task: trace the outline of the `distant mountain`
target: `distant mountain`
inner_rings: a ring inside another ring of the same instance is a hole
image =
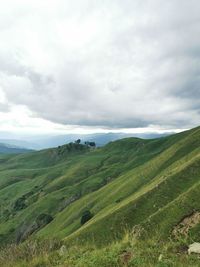
[[[26,149],[37,150],[38,148],[38,144],[35,143],[30,141],[31,142],[21,139],[9,139],[3,138],[1,139],[0,137],[0,143],[3,144],[8,145],[12,147],[22,148]]]
[[[16,146],[9,145],[11,144],[0,143],[0,154],[17,154],[30,152],[31,150],[25,148],[21,148]]]
[[[2,143],[24,148],[29,149],[39,150],[47,148],[51,148],[63,145],[70,142],[74,142],[76,140],[80,138],[83,144],[86,140],[87,141],[95,142],[97,146],[103,146],[108,143],[112,141],[129,137],[136,137],[146,139],[150,139],[162,137],[172,134],[173,134],[173,132],[169,133],[158,134],[158,133],[123,133],[114,133],[110,132],[112,133],[105,133],[83,134],[76,134],[54,135],[46,135],[24,136],[12,136],[15,138],[12,138],[11,134],[7,135],[7,139],[5,134],[0,133],[0,143]]]
[[[173,133],[164,134],[152,133],[137,133],[139,134],[133,133],[129,133],[131,134],[125,133],[99,133],[95,134],[85,135],[81,136],[83,142],[84,141],[88,140],[90,141],[94,141],[97,145],[98,146],[103,146],[112,141],[115,141],[121,139],[130,137],[134,137],[146,139],[151,139],[163,137]]]

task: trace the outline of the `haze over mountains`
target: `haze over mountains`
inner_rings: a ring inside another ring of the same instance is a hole
[[[26,148],[22,148],[22,147],[7,143],[3,143],[2,144],[0,140],[0,154],[18,154],[31,152],[33,150]],[[6,140],[4,141],[6,142]]]
[[[4,133],[0,132],[0,143],[9,144],[7,145],[16,146],[22,148],[38,150],[48,148],[56,147],[67,143],[72,142],[80,138],[82,142],[89,141],[95,142],[97,146],[102,146],[112,141],[124,138],[131,137],[138,137],[148,139],[162,137],[172,134],[174,132],[158,133],[122,133],[105,133],[83,134],[63,134],[57,135],[53,134],[49,135],[48,134],[44,135],[38,135],[40,134],[34,135],[19,135],[11,133]]]

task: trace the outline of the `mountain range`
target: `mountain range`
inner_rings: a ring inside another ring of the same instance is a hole
[[[112,141],[129,137],[137,137],[146,139],[155,138],[166,136],[174,132],[158,133],[155,132],[151,133],[122,133],[124,132],[118,133],[105,133],[83,134],[64,134],[54,135],[50,134],[36,135],[21,135],[17,134],[0,132],[0,143],[12,146],[16,146],[22,148],[38,150],[60,146],[70,142],[73,142],[78,139],[81,139],[83,144],[86,140],[87,141],[95,142],[97,146],[102,146]]]

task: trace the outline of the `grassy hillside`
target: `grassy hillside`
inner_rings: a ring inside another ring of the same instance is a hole
[[[0,224],[0,244],[23,241],[27,239],[40,238],[58,238],[71,245],[93,245],[101,247],[117,240],[121,240],[126,232],[139,227],[142,238],[158,238],[162,240],[182,238],[186,236],[190,240],[200,241],[199,231],[200,227],[200,216],[195,216],[200,210],[200,128],[196,128],[189,131],[174,135],[157,139],[144,140],[137,138],[129,138],[109,143],[104,147],[92,150],[82,145],[76,144],[71,144],[51,149],[14,156],[0,156],[0,201],[1,205]],[[82,225],[81,220],[84,214],[89,212],[90,216],[87,222]],[[181,224],[185,225],[182,232],[179,228]],[[194,223],[190,223],[193,217],[197,218]]]
[[[199,258],[195,255],[187,255],[187,244],[184,240],[175,242],[171,241],[163,242],[155,238],[150,240],[140,241],[136,240],[133,235],[126,234],[121,241],[114,242],[102,248],[99,248],[90,244],[82,246],[71,246],[69,247],[65,246],[63,242],[55,239],[39,241],[40,240],[33,240],[27,241],[18,245],[13,244],[8,247],[1,250],[0,253],[0,265],[3,267],[50,267],[54,266],[69,267],[133,267],[137,266],[144,267],[199,267]]]

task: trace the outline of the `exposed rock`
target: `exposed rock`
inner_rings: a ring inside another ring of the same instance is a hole
[[[200,254],[200,243],[194,242],[196,243],[194,243],[190,245],[189,244],[188,254],[190,255],[192,253]]]
[[[135,225],[133,228],[131,233],[133,237],[137,239],[141,237],[144,233],[144,231],[145,231],[143,227],[140,226],[142,225]]]
[[[127,250],[123,251],[124,252],[120,255],[120,259],[122,264],[127,266],[131,259],[132,259],[133,255],[134,254],[130,251],[125,251]]]
[[[16,242],[18,243],[23,241],[29,237],[32,234],[45,226],[50,223],[53,219],[53,217],[51,215],[47,214],[41,214],[31,223],[24,223],[18,230],[16,234]]]
[[[63,201],[60,207],[59,206],[59,211],[61,211],[71,204],[72,203],[79,199],[80,198],[80,194],[76,194],[78,195],[74,195]]]
[[[37,225],[35,223],[31,224],[27,224],[25,223],[17,230],[16,237],[16,242],[18,243],[22,242],[29,236],[34,232],[37,230]]]
[[[66,254],[67,250],[66,246],[64,245],[63,244],[59,250],[59,255],[62,256],[65,254]]]
[[[160,254],[158,260],[160,262],[161,262],[163,258],[163,254]]]
[[[187,236],[190,229],[194,227],[198,224],[200,223],[200,212],[198,211],[197,211],[186,217],[173,229],[172,233],[175,237],[179,237],[177,236],[182,235]]]

